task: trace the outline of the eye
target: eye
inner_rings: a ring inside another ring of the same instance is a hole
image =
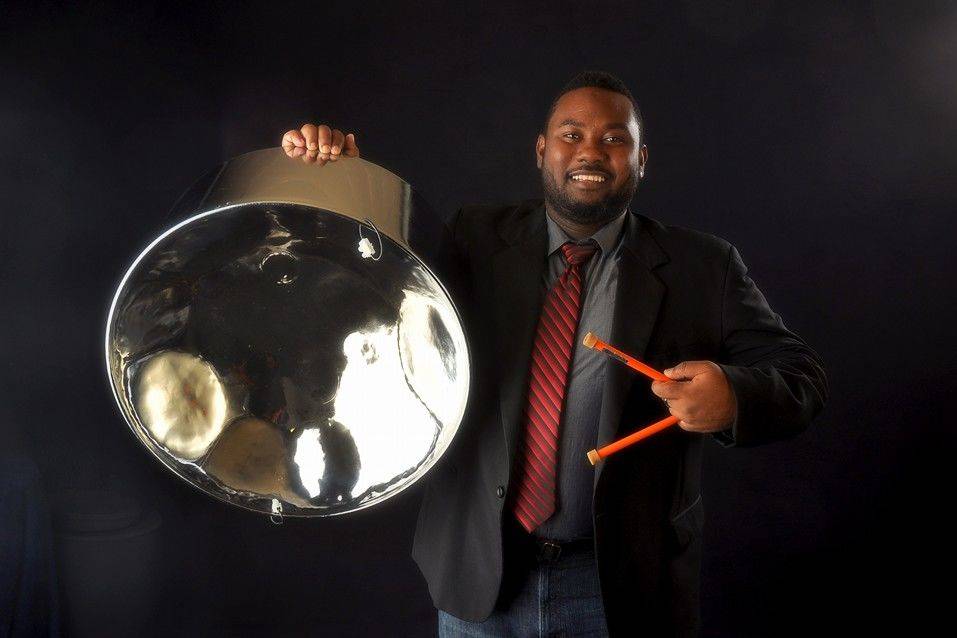
[[[579,137],[578,133],[574,133],[568,132],[570,133],[564,133],[562,137],[569,139],[578,139]]]
[[[613,143],[620,143],[624,142],[624,139],[620,137],[614,136],[610,136],[604,139]]]

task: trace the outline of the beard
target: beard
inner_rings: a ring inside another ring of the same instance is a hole
[[[541,171],[545,202],[558,214],[576,223],[583,224],[589,224],[607,222],[617,217],[627,208],[637,191],[638,179],[635,172],[631,172],[628,181],[615,191],[611,191],[600,200],[593,202],[585,202],[577,200],[568,192],[567,187],[560,186],[555,180],[552,174],[543,167]]]

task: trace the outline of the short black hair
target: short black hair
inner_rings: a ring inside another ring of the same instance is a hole
[[[568,81],[558,93],[553,100],[543,124],[542,133],[544,133],[560,98],[570,91],[580,88],[591,87],[605,89],[622,95],[628,98],[632,105],[639,128],[639,142],[643,143],[645,135],[645,127],[640,108],[636,100],[624,82],[613,74],[603,71],[590,70],[581,72]]]

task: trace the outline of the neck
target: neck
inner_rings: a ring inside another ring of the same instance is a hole
[[[572,238],[578,240],[590,237],[598,230],[611,221],[611,219],[598,222],[586,223],[580,223],[563,217],[559,214],[547,203],[545,206],[546,213],[556,224]]]

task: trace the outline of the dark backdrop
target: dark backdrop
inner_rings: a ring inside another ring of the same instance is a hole
[[[686,1],[663,3],[345,3],[107,7],[63,8],[51,3],[0,6],[0,178],[4,445],[17,446],[38,464],[47,495],[73,486],[122,490],[160,512],[163,564],[153,577],[163,604],[151,625],[157,632],[215,635],[427,635],[434,630],[434,610],[409,552],[421,484],[378,507],[347,517],[272,525],[265,518],[212,501],[162,469],[133,438],[109,395],[100,339],[112,291],[135,254],[168,225],[167,211],[180,193],[211,166],[236,154],[277,144],[283,131],[309,121],[330,121],[356,133],[364,157],[400,174],[446,215],[463,203],[500,202],[539,195],[533,142],[551,95],[570,75],[585,68],[604,68],[625,78],[645,111],[650,161],[635,206],[652,217],[718,234],[736,245],[772,305],[825,359],[831,383],[831,402],[807,433],[791,441],[748,451],[707,447],[705,466],[706,529],[702,603],[705,636],[813,635],[832,627],[916,629],[948,618],[949,598],[931,579],[953,576],[952,476],[954,367],[951,346],[957,159],[957,7],[952,3],[739,3]]]

